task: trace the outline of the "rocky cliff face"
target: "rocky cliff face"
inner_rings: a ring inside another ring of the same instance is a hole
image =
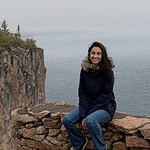
[[[10,52],[6,51],[0,52],[0,147],[10,147],[11,143],[10,137],[11,119],[10,115],[12,110],[22,107],[31,107],[37,104],[41,104],[45,102],[45,80],[46,70],[44,64],[44,57],[43,50],[39,48],[28,50],[27,50],[19,48],[15,49],[12,49]]]

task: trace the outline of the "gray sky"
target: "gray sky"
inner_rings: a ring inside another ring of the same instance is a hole
[[[108,30],[117,29],[142,28],[146,28],[150,29],[150,0],[1,0],[0,4],[0,8],[1,12],[0,15],[1,23],[4,19],[7,21],[8,27],[12,32],[16,31],[18,24],[20,25],[21,31],[27,31],[52,30],[80,29],[78,30],[89,29],[104,29]]]

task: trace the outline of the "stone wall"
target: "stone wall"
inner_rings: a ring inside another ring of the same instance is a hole
[[[71,146],[67,133],[62,123],[62,119],[66,113],[76,108],[76,106],[69,105],[62,101],[56,101],[58,102],[49,103],[35,106],[31,108],[13,110],[12,114],[13,122],[12,135],[12,139],[16,150],[68,150]],[[108,123],[102,125],[103,137],[107,144],[108,150],[150,150],[150,116],[132,116],[128,114],[117,112],[113,120]],[[78,129],[80,130],[82,134],[88,138],[88,144],[85,150],[94,150],[93,144],[90,137],[88,131],[81,128],[81,124],[77,124]]]
[[[19,48],[15,49],[15,48],[10,51],[1,51],[0,54],[0,148],[5,147],[10,147],[11,145],[10,133],[11,129],[11,119],[10,115],[12,110],[22,107],[31,107],[37,104],[43,104],[45,101],[45,80],[46,70],[44,64],[44,54],[43,50],[39,48],[28,50],[23,49]]]

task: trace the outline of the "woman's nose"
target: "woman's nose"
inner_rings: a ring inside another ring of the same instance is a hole
[[[97,57],[97,54],[94,54],[94,57]]]

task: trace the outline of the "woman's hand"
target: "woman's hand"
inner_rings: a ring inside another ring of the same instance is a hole
[[[84,119],[83,117],[82,124],[82,128],[85,129],[86,129],[85,117]]]

